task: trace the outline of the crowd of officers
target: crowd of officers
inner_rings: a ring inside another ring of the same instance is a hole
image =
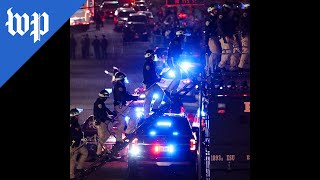
[[[81,50],[81,58],[84,59],[89,59],[90,55],[90,49],[92,45],[94,52],[94,58],[98,60],[107,59],[107,51],[109,42],[107,40],[105,35],[102,35],[101,39],[100,37],[99,39],[97,35],[94,36],[96,37],[92,40],[90,39],[88,34],[84,34],[86,35],[83,35],[81,41],[80,40]],[[72,34],[70,38],[70,59],[76,59],[76,52],[78,44],[73,34]]]
[[[134,101],[138,101],[139,97],[138,95],[133,95],[128,92],[126,88],[126,75],[117,68],[113,66],[113,73],[108,73],[112,76],[113,90],[112,88],[113,96],[113,101],[114,111],[112,111],[105,105],[105,101],[110,98],[110,94],[107,89],[103,89],[98,93],[98,97],[94,103],[93,107],[94,119],[94,125],[97,129],[98,139],[97,149],[95,158],[99,158],[102,157],[103,149],[103,145],[111,135],[114,135],[116,139],[116,143],[123,143],[122,135],[124,131],[126,136],[133,133],[136,128],[138,123],[134,111],[134,107],[129,105]],[[156,72],[155,55],[154,50],[149,49],[144,53],[145,62],[142,68],[145,99],[144,106],[144,114],[143,119],[147,119],[150,115],[150,112],[158,112],[165,94],[168,93],[166,89],[164,92],[158,84],[162,77]],[[81,172],[83,169],[84,163],[88,156],[88,151],[85,145],[85,138],[78,121],[79,119],[79,115],[83,109],[75,108],[70,110],[70,130],[71,134],[70,143],[70,179],[74,179],[76,172]],[[178,31],[176,38],[173,39],[171,43],[171,49],[176,51],[178,47],[181,47],[181,41],[182,31]],[[117,127],[116,133],[112,133],[110,130],[110,126],[114,126],[115,123]],[[152,105],[153,96],[156,92],[158,96]],[[175,61],[172,61],[170,67],[175,68]],[[175,53],[171,53],[172,58],[179,56]],[[120,154],[114,156],[115,159],[121,158]],[[131,118],[127,122],[125,118],[127,116]],[[77,157],[80,153],[80,157],[77,163]]]
[[[239,59],[238,70],[243,70],[243,64],[248,59],[249,53],[249,20],[247,19],[249,14],[249,5],[242,6],[239,11],[235,11],[234,7],[225,3],[221,9],[217,4],[209,6],[208,11],[210,17],[206,22],[206,28],[205,32],[208,43],[208,48],[211,52],[207,66],[213,71],[214,70],[213,61],[219,62],[218,66],[218,70],[225,70],[226,61],[231,60],[230,66],[230,70],[234,70],[235,66],[233,62]],[[114,66],[113,73],[108,73],[112,76],[113,90],[112,88],[114,112],[107,108],[105,102],[110,96],[109,90],[104,89],[98,93],[98,97],[94,103],[93,111],[94,115],[95,123],[98,135],[98,141],[96,155],[97,158],[101,157],[103,150],[103,145],[110,136],[114,135],[116,139],[116,143],[123,143],[122,135],[124,131],[126,136],[134,132],[138,123],[134,113],[134,110],[130,103],[139,99],[139,96],[133,95],[128,92],[126,88],[126,75]],[[144,119],[148,118],[151,111],[155,113],[159,111],[164,95],[171,96],[179,86],[181,78],[181,69],[179,65],[180,56],[183,50],[182,45],[184,37],[183,29],[176,31],[175,36],[169,44],[167,62],[166,62],[171,71],[175,72],[175,77],[169,86],[164,91],[158,84],[162,77],[166,72],[157,74],[156,65],[154,60],[156,51],[149,49],[144,53],[145,62],[142,68],[145,99],[144,106]],[[85,143],[81,143],[85,138],[78,121],[81,109],[75,108],[70,110],[70,130],[71,134],[70,143],[70,178],[74,180],[76,171],[83,171],[83,166],[88,154]],[[117,131],[112,134],[109,127],[114,125],[114,121],[117,121]],[[151,103],[155,92],[158,96],[153,105]],[[125,118],[127,116],[131,118],[127,122]],[[76,161],[79,153],[80,155],[78,162]],[[117,156],[113,158],[119,158],[119,154]]]
[[[250,4],[234,3],[226,3],[222,5],[217,4],[213,4],[207,9],[209,16],[205,22],[205,38],[208,45],[208,51],[206,51],[210,53],[209,59],[207,63],[207,67],[209,71],[226,71],[226,70],[243,72],[245,69],[244,65],[248,61],[250,52]],[[230,65],[229,69],[225,68],[228,61]]]

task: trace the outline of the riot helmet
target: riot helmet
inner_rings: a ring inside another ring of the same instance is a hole
[[[145,59],[150,58],[154,57],[154,51],[150,49],[149,49],[145,52],[144,57],[147,58]]]
[[[109,98],[110,96],[109,92],[105,89],[104,89],[100,91],[98,95],[99,97],[104,98]]]
[[[70,110],[70,117],[75,117],[79,115],[83,110],[84,109],[78,108],[74,108]]]
[[[124,81],[126,77],[126,75],[122,72],[117,72],[115,75],[115,81]]]

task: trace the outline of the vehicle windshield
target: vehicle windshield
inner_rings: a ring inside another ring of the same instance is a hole
[[[129,16],[128,19],[128,21],[135,22],[145,22],[143,23],[147,22],[146,16]]]
[[[129,17],[129,14],[134,12],[131,11],[123,12],[124,11],[120,12],[119,11],[118,17]]]
[[[118,8],[118,4],[104,4],[103,7],[103,9],[114,9]]]
[[[142,11],[147,11],[147,7],[145,6],[139,6],[139,10]]]

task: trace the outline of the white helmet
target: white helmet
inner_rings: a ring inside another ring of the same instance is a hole
[[[181,30],[180,30],[176,32],[176,36],[184,35],[184,32]]]
[[[75,109],[71,109],[70,112],[70,117],[74,117],[79,115],[83,110],[84,109],[77,108],[73,108]]]
[[[154,55],[154,51],[150,49],[148,49],[145,53],[144,57],[147,58],[152,57],[150,56]]]

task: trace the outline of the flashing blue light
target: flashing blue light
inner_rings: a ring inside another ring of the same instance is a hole
[[[125,115],[125,120],[127,124],[128,124],[130,117],[126,116]]]
[[[157,126],[164,126],[171,127],[171,122],[165,121],[159,121],[158,123],[157,121]]]
[[[136,107],[135,110],[135,112],[143,112],[145,110],[141,107]]]
[[[140,154],[140,148],[139,147],[135,145],[134,147],[133,145],[129,151],[133,156],[136,156]]]
[[[136,114],[137,118],[141,118],[144,113],[142,112],[136,112]]]
[[[169,145],[168,151],[169,153],[173,153],[174,151],[174,146],[173,145]]]
[[[150,134],[151,135],[153,136],[157,134],[156,133],[155,131],[151,131]]]
[[[175,72],[171,70],[168,72],[168,75],[173,78],[175,78]]]
[[[145,94],[141,94],[139,97],[139,98],[143,99],[147,96]]]
[[[191,63],[187,62],[182,62],[181,64],[181,68],[186,71],[191,67],[192,67]]]
[[[177,132],[173,132],[173,135],[177,136],[179,133]]]
[[[153,99],[155,99],[159,98],[159,95],[158,94],[154,94],[153,97]]]
[[[223,89],[222,85],[220,88],[221,89]]]
[[[162,100],[161,105],[165,104],[165,101],[163,101]]]

